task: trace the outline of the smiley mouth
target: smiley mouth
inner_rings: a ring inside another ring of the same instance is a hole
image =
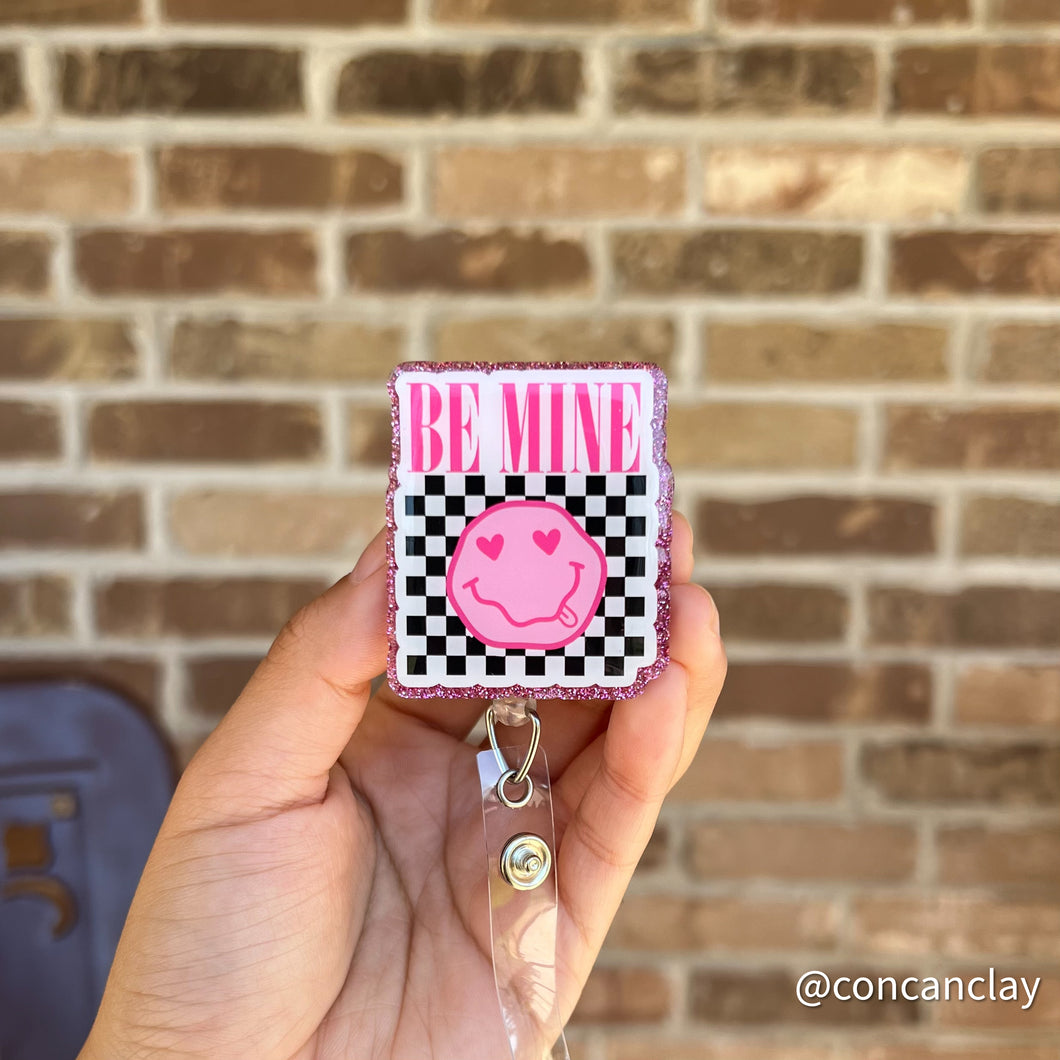
[[[558,622],[566,628],[575,628],[579,622],[578,616],[569,605],[569,601],[578,589],[584,564],[572,561],[570,565],[574,570],[573,585],[564,596],[553,614],[521,621],[514,618],[501,602],[483,597],[478,590],[478,576],[463,584],[462,588],[470,590],[473,597],[480,604],[497,608],[513,627],[523,628],[540,623]]]

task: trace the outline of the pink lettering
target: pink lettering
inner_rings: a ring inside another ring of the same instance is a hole
[[[438,389],[430,383],[411,382],[409,386],[410,398],[411,466],[412,472],[431,472],[440,464],[443,453],[443,440],[441,434],[433,427],[442,414],[442,396]],[[425,447],[429,454],[425,460]],[[426,403],[423,397],[426,391]]]
[[[581,427],[581,435],[584,442],[588,463],[587,472],[600,472],[601,462],[599,425],[603,383],[596,384],[596,406],[594,411],[588,383],[575,383],[574,464],[572,470],[577,472],[579,423]]]
[[[564,416],[563,412],[564,404],[563,384],[551,383],[550,388],[550,471],[559,471],[563,469],[564,457]]]
[[[480,463],[477,430],[473,425],[479,415],[479,388],[477,383],[458,383],[448,384],[449,395],[450,470],[457,472],[478,472]],[[472,403],[467,410],[467,418],[464,419],[463,387],[471,391]],[[468,466],[464,465],[465,436],[471,447],[472,458]]]
[[[639,432],[635,432],[634,425],[639,416],[641,404],[641,384],[637,382],[618,382],[613,384],[611,389],[610,444],[610,471],[615,472],[637,472],[640,468],[640,447]],[[633,450],[631,462],[628,467],[621,466],[625,441],[626,435]],[[624,418],[625,406],[624,387],[629,387],[633,393],[628,418]]]
[[[524,441],[528,443],[528,458],[525,470],[531,472],[540,472],[540,383],[529,384],[526,388],[526,399],[522,411],[519,410],[518,395],[515,383],[502,383],[502,415],[501,472],[507,472],[505,452],[511,456],[511,472],[519,472]]]

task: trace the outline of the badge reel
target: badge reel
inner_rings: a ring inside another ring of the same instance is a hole
[[[488,902],[489,938],[502,1030],[513,1060],[569,1060],[556,975],[559,874],[551,786],[536,699],[611,700],[635,695],[667,666],[672,478],[665,456],[666,376],[655,366],[621,362],[602,364],[403,364],[390,379],[394,448],[388,495],[390,686],[403,697],[481,697],[491,701],[484,718],[489,747],[476,755],[485,845],[481,899]]]

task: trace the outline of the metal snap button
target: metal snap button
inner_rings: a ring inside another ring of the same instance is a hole
[[[518,890],[525,891],[533,890],[542,884],[549,874],[552,862],[552,854],[547,844],[541,837],[531,833],[523,833],[512,837],[507,843],[502,851],[500,865],[502,876],[509,885]]]

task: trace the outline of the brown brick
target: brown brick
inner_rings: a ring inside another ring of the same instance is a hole
[[[968,996],[940,1006],[938,1013],[938,1024],[944,1028],[974,1029],[985,1035],[992,1029],[1018,1035],[1036,1032],[1055,1032],[1060,1023],[1060,976],[1055,969],[1045,969],[1033,1006],[1023,1011],[1024,996],[1015,1003],[980,1003]],[[997,980],[1008,973],[1015,976],[1028,975],[1031,983],[1039,976],[1040,968],[1030,969],[1021,960],[1012,966],[995,969]],[[979,969],[973,969],[965,965],[950,970],[954,972],[964,972],[966,979],[979,973]]]
[[[633,1023],[660,1022],[669,1015],[671,1004],[671,989],[668,981],[662,973],[652,968],[624,967],[598,967],[592,970],[572,1018],[572,1023]]]
[[[0,232],[0,294],[23,295],[39,295],[47,293],[51,286],[50,272],[53,246],[51,238],[41,233]]]
[[[384,382],[403,353],[403,336],[399,327],[350,321],[288,319],[264,322],[213,318],[179,320],[173,334],[170,353],[170,371],[174,377],[192,379],[221,379],[231,381],[260,380],[291,382]]]
[[[376,493],[359,495],[351,493],[238,491],[200,490],[177,495],[170,504],[170,528],[174,543],[185,552],[210,555],[347,555],[351,563],[384,523],[383,499]]]
[[[1060,727],[1060,666],[974,666],[962,670],[958,675],[956,687],[956,716],[959,723],[971,725],[1032,726]]]
[[[44,318],[8,317],[0,320],[0,378],[16,380],[62,380],[107,381],[133,378],[138,372],[138,355],[130,326],[125,320],[105,318]]]
[[[396,117],[407,116],[451,115],[471,118],[503,114],[576,113],[584,88],[581,53],[571,49],[542,50],[506,47],[485,51],[430,51],[386,50],[365,53],[350,60],[340,74],[336,105],[337,111],[343,115],[374,114]]]
[[[469,23],[499,22],[537,24],[566,24],[570,23],[641,25],[688,25],[692,20],[691,0],[577,0],[573,2],[558,0],[434,0],[432,16],[439,21]]]
[[[829,901],[761,899],[733,897],[696,898],[684,894],[628,894],[619,910],[607,939],[608,948],[664,952],[692,952],[832,949],[836,946],[841,914],[838,904]]]
[[[692,1017],[716,1025],[760,1026],[764,1024],[810,1024],[816,1026],[876,1026],[914,1025],[920,1020],[920,1013],[915,1002],[891,1000],[845,1003],[830,997],[823,1000],[819,1008],[804,1007],[797,998],[796,985],[800,973],[783,970],[744,970],[704,969],[692,972],[689,985],[689,1006]],[[844,968],[843,973],[855,978],[859,975],[871,975],[874,982],[877,975],[866,970]]]
[[[835,641],[844,638],[849,611],[849,601],[844,593],[829,586],[808,584],[752,583],[739,585],[710,585],[710,591],[723,618],[726,639],[732,641],[788,642],[792,643]]]
[[[618,288],[625,293],[677,295],[702,294],[769,295],[782,296],[854,292],[860,285],[863,253],[861,236],[850,233],[736,228],[681,231],[667,230],[622,231],[612,235],[611,247]]]
[[[991,496],[971,496],[964,500],[961,511],[961,552],[966,555],[1060,556],[1060,503],[1009,496]]]
[[[781,382],[805,383],[906,381],[911,382],[941,381],[947,379],[947,330],[943,327],[902,323],[836,324],[785,320],[762,322],[708,322],[702,329],[707,350],[705,369],[706,377],[715,381],[768,383]]]
[[[998,21],[1016,23],[1044,23],[1053,22],[1060,18],[1060,12],[1052,0],[993,0],[992,16]]]
[[[1048,117],[1060,114],[1060,92],[1056,74],[1060,66],[1060,45],[1053,43],[985,43],[907,47],[895,52],[892,107],[898,113],[937,113],[954,116],[1027,116]]]
[[[164,0],[165,14],[170,21],[270,25],[296,24],[300,25],[317,24],[342,28],[374,23],[400,23],[406,18],[407,0],[273,0],[267,4],[255,0]]]
[[[726,554],[834,554],[917,555],[935,551],[936,506],[932,503],[906,498],[882,496],[869,497],[813,495],[761,501],[733,501],[709,498],[700,502],[696,512],[697,540],[711,552]]]
[[[0,637],[46,637],[69,633],[71,629],[70,589],[66,580],[60,577],[45,575],[0,578]]]
[[[326,583],[317,579],[251,577],[154,579],[133,577],[122,577],[96,587],[94,605],[99,630],[105,634],[141,638],[179,635],[193,637],[255,636],[274,636],[295,610],[326,589]]]
[[[985,151],[978,159],[976,180],[977,204],[980,210],[990,213],[1037,214],[1060,214],[1060,149],[1023,147]]]
[[[774,402],[734,403],[673,404],[670,409],[668,427],[668,457],[675,468],[747,469],[849,468],[854,466],[857,454],[858,415],[853,409]]]
[[[18,658],[0,657],[0,682],[47,681],[77,682],[103,687],[118,693],[150,714],[158,716],[160,704],[159,688],[160,668],[155,659],[131,656],[111,656],[94,653],[90,656],[56,655],[30,656],[22,653]]]
[[[1060,469],[1060,409],[1046,405],[969,406],[899,405],[886,408],[886,467],[891,470],[923,468],[981,470],[1010,470],[1040,471]]]
[[[861,769],[866,781],[885,797],[898,802],[941,803],[983,803],[1013,805],[1060,805],[1060,748],[1023,743],[969,745],[930,740],[917,740],[897,743],[868,745],[862,748]]]
[[[259,47],[188,47],[68,50],[60,55],[60,88],[63,110],[85,116],[113,116],[131,114],[293,114],[303,109],[301,55],[299,51]]]
[[[1007,1047],[997,1043],[981,1047],[975,1047],[968,1044],[948,1044],[942,1042],[935,1044],[917,1043],[893,1045],[865,1045],[854,1048],[844,1060],[1056,1060],[1050,1047],[1020,1046]]]
[[[930,231],[892,236],[890,285],[894,292],[932,297],[963,295],[990,295],[1006,297],[1055,297],[1060,294],[1060,236],[1052,232]]]
[[[994,382],[1060,384],[1060,326],[1040,324],[1008,324],[989,329],[984,355],[979,356],[974,368],[976,378],[983,381]]]
[[[103,295],[234,294],[294,296],[317,293],[317,253],[314,235],[297,230],[259,231],[223,229],[118,230],[105,228],[76,235],[74,251],[77,276],[92,293]]]
[[[240,209],[270,210],[327,209],[367,209],[400,203],[403,196],[403,168],[398,158],[367,150],[328,151],[289,146],[225,146],[191,145],[162,148],[157,157],[159,205],[170,212]]]
[[[872,643],[976,648],[999,647],[1060,648],[1060,590],[1030,588],[1018,586],[974,586],[951,593],[896,587],[872,587],[869,596],[869,615]]]
[[[944,894],[925,898],[869,896],[857,898],[853,904],[852,923],[853,943],[859,950],[897,956],[934,955],[962,958],[986,955],[1019,958],[1060,959],[1060,907],[1053,903],[1022,903],[964,897],[960,894]]]
[[[559,358],[566,362],[621,361],[648,361],[668,369],[672,366],[676,340],[676,330],[673,321],[665,317],[651,316],[605,318],[524,316],[447,319],[437,325],[433,340],[433,357],[441,361],[547,361]]]
[[[843,663],[730,662],[725,685],[714,716],[730,721],[769,718],[785,721],[839,723],[846,725],[901,723],[915,725],[927,722],[931,713],[932,681],[930,670],[925,666],[901,664],[866,664],[855,666]]]
[[[62,448],[60,419],[54,406],[10,400],[0,402],[0,460],[53,458],[60,456]]]
[[[0,24],[8,23],[34,25],[84,24],[88,25],[137,22],[141,19],[140,0],[38,0],[6,0],[0,12]]]
[[[0,548],[125,549],[142,547],[144,541],[143,505],[139,494],[131,491],[94,492],[86,491],[33,490],[0,493]]]
[[[347,247],[347,274],[352,287],[358,290],[389,292],[431,291],[497,293],[528,291],[588,291],[591,286],[590,262],[582,240],[535,231],[522,233],[504,228],[475,234],[448,228],[418,235],[394,229],[363,231],[350,236]]]
[[[686,184],[684,153],[680,148],[662,146],[550,147],[530,145],[510,148],[468,146],[440,149],[434,161],[434,210],[440,217],[482,217],[656,216],[676,214],[684,205]]]
[[[26,109],[26,96],[22,70],[22,65],[19,53],[13,50],[5,49],[0,51],[0,116],[15,115]]]
[[[191,658],[185,661],[187,705],[191,713],[200,717],[215,719],[221,717],[238,697],[261,660],[259,655]]]
[[[391,416],[389,408],[362,405],[354,402],[348,409],[347,453],[350,464],[381,468],[389,466],[391,451]]]
[[[752,146],[747,145],[711,147],[705,158],[704,206],[713,214],[761,216],[783,215],[844,220],[897,220],[954,215],[962,209],[969,171],[968,161],[959,150],[933,147],[888,147],[787,144]]]
[[[616,73],[615,106],[618,113],[813,115],[866,112],[873,107],[876,96],[876,59],[870,48],[818,45],[802,46],[781,44],[701,48],[655,48],[628,52],[620,56]]]
[[[107,149],[55,149],[43,151],[0,151],[0,201],[7,213],[48,213],[74,219],[104,217],[127,213],[133,206],[134,186],[133,160],[130,155]]]
[[[805,1047],[773,1039],[747,1038],[743,1035],[735,1038],[718,1036],[706,1041],[702,1033],[694,1037],[679,1039],[622,1035],[604,1039],[604,1060],[723,1060],[840,1060],[839,1055],[818,1044]],[[1027,1060],[1055,1060],[1052,1056]],[[992,1056],[988,1060],[999,1060]]]
[[[90,410],[87,429],[89,448],[94,459],[106,461],[209,462],[239,463],[303,461],[317,459],[322,449],[322,427],[319,408],[309,403],[240,401],[141,401],[101,403]]]
[[[968,0],[914,0],[899,7],[891,0],[720,0],[722,17],[739,22],[761,21],[782,24],[826,23],[849,24],[893,24],[924,23],[947,21],[966,21],[969,17]]]
[[[817,821],[739,820],[698,823],[690,827],[689,846],[690,866],[697,877],[710,880],[767,878],[785,881],[901,882],[909,879],[916,860],[916,834],[910,826],[862,822],[854,825]]]
[[[1056,881],[1060,876],[1060,828],[1013,827],[993,830],[986,827],[963,826],[939,829],[938,837],[939,877],[943,883],[966,887],[981,885],[1041,885],[1055,892]]]
[[[677,802],[707,802],[742,801],[796,803],[832,801],[843,794],[842,746],[836,742],[787,742],[782,744],[708,738],[700,748],[689,770],[675,788],[671,797]]]

